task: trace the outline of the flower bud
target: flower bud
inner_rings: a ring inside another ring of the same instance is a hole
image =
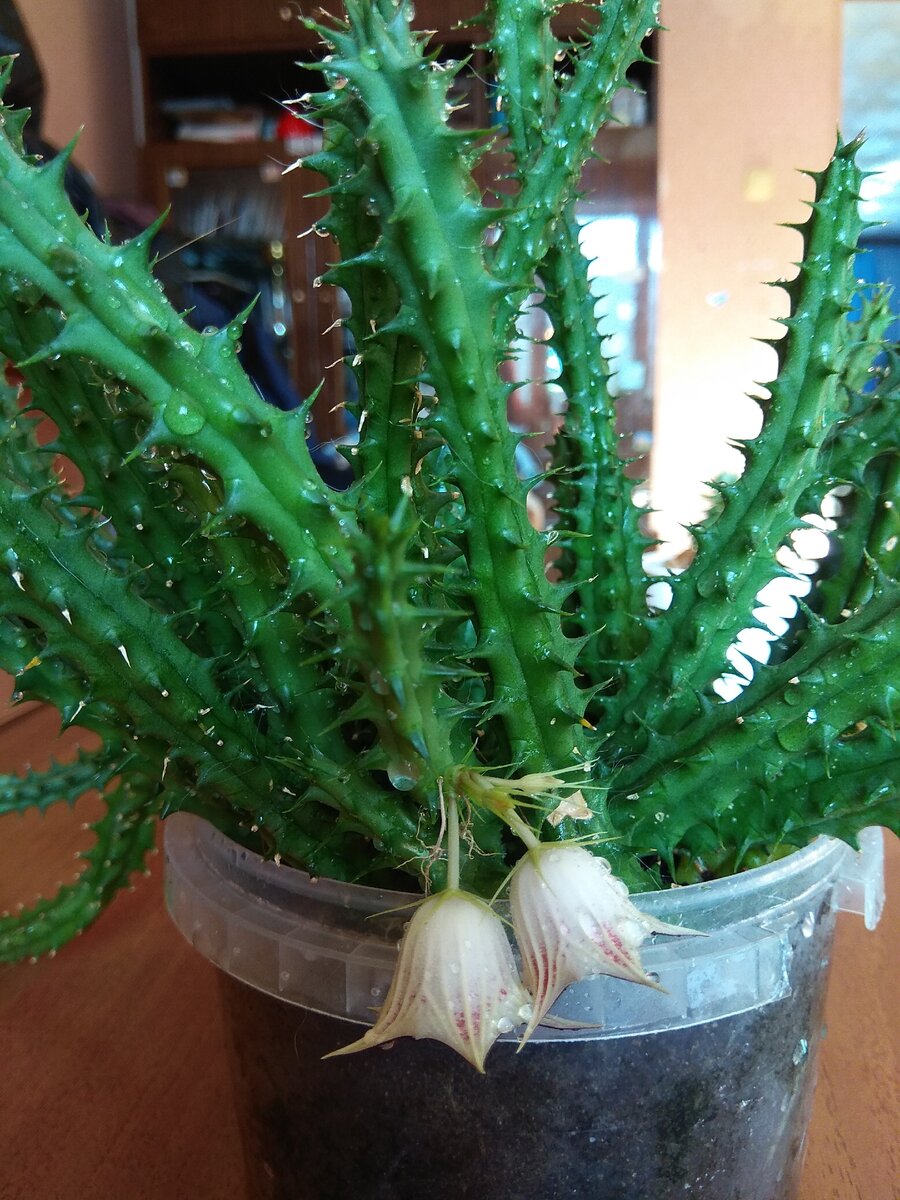
[[[645,938],[658,927],[639,912],[629,900],[626,885],[612,875],[609,864],[580,846],[571,844],[544,844],[527,851],[512,875],[510,894],[513,928],[521,952],[523,978],[534,998],[533,1011],[521,1043],[526,1042],[565,987],[592,975],[605,974],[657,987],[641,966],[638,951]]]
[[[483,1073],[486,1054],[498,1036],[522,1023],[530,1014],[530,998],[520,980],[503,923],[485,901],[456,889],[449,889],[425,900],[414,914],[401,941],[398,964],[387,997],[376,1022],[358,1041],[333,1053],[343,1054],[369,1048],[402,1036],[436,1039],[453,1048]]]

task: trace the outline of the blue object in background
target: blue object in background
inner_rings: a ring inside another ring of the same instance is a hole
[[[900,229],[891,226],[886,228],[866,231],[860,240],[860,251],[855,258],[855,270],[859,279],[871,284],[883,283],[893,287],[892,307],[897,317],[887,331],[887,337],[894,341],[900,340]],[[857,300],[853,311],[858,312],[860,304]]]

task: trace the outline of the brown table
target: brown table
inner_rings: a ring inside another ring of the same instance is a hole
[[[168,922],[162,902],[160,858],[154,858],[150,876],[118,899],[90,930],[54,958],[0,970],[0,1200],[242,1200],[245,1194],[238,1130],[232,1104],[214,970],[194,952]],[[898,1093],[895,962],[900,922],[900,841],[888,838],[889,905],[877,933],[868,933],[859,917],[840,915],[826,1015],[827,1028],[800,1200],[897,1200],[900,1195],[900,1097]],[[87,801],[76,809],[3,820],[0,836],[0,909],[33,898],[38,884],[48,888],[72,873],[81,824],[96,811]],[[46,760],[55,729],[52,714],[38,710],[0,727],[0,771]]]

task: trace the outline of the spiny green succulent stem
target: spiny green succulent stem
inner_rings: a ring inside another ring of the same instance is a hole
[[[578,669],[593,685],[607,678],[611,663],[632,659],[645,638],[640,618],[645,614],[645,583],[641,563],[643,541],[616,445],[615,413],[608,386],[610,370],[597,335],[595,304],[579,244],[575,205],[576,176],[538,268],[544,292],[543,305],[553,326],[553,344],[563,368],[558,382],[567,396],[567,418],[555,445],[552,469],[556,477],[555,544],[562,546],[564,578],[578,586],[567,606],[575,614],[575,631],[589,636],[579,651]],[[561,84],[554,77],[555,57],[562,49],[549,28],[553,7],[542,0],[529,0],[524,6],[511,0],[495,0],[496,25],[491,45],[497,64],[497,77],[520,187],[528,197],[531,167],[554,135],[548,132],[557,114]],[[619,56],[613,73],[620,86],[640,47],[626,32],[621,47],[614,46],[621,14],[606,6],[602,16],[608,37],[605,53]],[[605,113],[612,93],[593,95]],[[509,224],[503,236],[515,235],[515,224]],[[529,218],[528,229],[532,233],[536,223]],[[645,18],[652,23],[650,7]]]
[[[654,631],[633,681],[607,702],[600,728],[605,733],[633,723],[638,712],[643,730],[676,727],[696,710],[696,694],[724,667],[725,653],[734,636],[733,609],[749,613],[761,588],[776,574],[775,553],[803,520],[797,509],[807,479],[814,475],[827,425],[841,414],[836,385],[842,350],[827,333],[843,317],[852,280],[852,259],[861,225],[855,204],[861,177],[852,146],[840,145],[827,171],[817,181],[817,197],[805,233],[804,259],[795,282],[786,287],[795,305],[794,314],[785,320],[788,332],[778,346],[781,367],[767,406],[767,419],[759,438],[746,446],[747,467],[738,482],[721,489],[722,510],[712,524],[698,531],[698,553],[690,568],[674,581],[672,606],[654,621]],[[631,745],[642,748],[647,738],[636,729]]]
[[[845,732],[859,716],[890,731],[895,726],[894,665],[900,645],[895,626],[871,630],[865,639],[839,647],[821,660],[819,667],[829,686],[823,690],[819,678],[801,678],[782,693],[708,740],[693,754],[681,759],[682,770],[673,774],[659,773],[634,801],[617,806],[617,813],[635,819],[634,844],[646,844],[667,855],[696,821],[716,819],[741,825],[752,835],[755,819],[747,811],[752,799],[776,787],[785,787],[799,811],[819,806],[806,792],[809,777],[816,779],[834,770]],[[856,799],[848,790],[843,803],[850,809]],[[851,677],[855,685],[850,691],[840,683]],[[838,826],[841,810],[832,813]],[[896,745],[885,761],[897,755]]]
[[[75,461],[84,478],[85,493],[73,500],[99,504],[115,528],[115,554],[124,559],[133,558],[144,567],[153,560],[169,567],[169,576],[154,594],[154,603],[196,614],[208,633],[202,644],[206,653],[229,659],[234,655],[271,707],[278,707],[297,748],[320,741],[334,721],[333,692],[324,688],[314,665],[303,666],[308,651],[302,640],[303,621],[297,614],[280,612],[285,597],[269,583],[273,570],[247,535],[193,536],[204,545],[199,555],[185,555],[184,534],[172,520],[171,506],[163,501],[163,481],[175,474],[182,501],[189,498],[198,520],[218,516],[220,501],[217,490],[200,472],[162,461],[156,468],[156,485],[140,459],[128,459],[130,426],[118,444],[112,439],[115,425],[104,393],[108,385],[84,380],[81,360],[64,360],[58,363],[35,363],[23,370],[26,381],[41,398],[41,408],[61,429],[60,451],[80,446],[91,449]],[[6,309],[4,314],[19,325],[21,352],[52,340],[56,326],[47,312]],[[202,563],[203,553],[215,555],[220,565],[221,592],[236,608],[230,619],[207,602],[209,582]],[[251,647],[259,657],[262,673],[250,666],[246,652]]]
[[[578,236],[578,224],[570,204],[540,271],[546,291],[544,305],[554,327],[552,342],[563,366],[558,382],[567,396],[566,419],[554,446],[553,468],[557,472],[555,542],[562,549],[561,569],[575,589],[569,604],[578,632],[588,636],[579,658],[579,667],[594,685],[608,679],[611,670],[636,658],[646,643],[646,579],[641,560],[646,540],[639,529],[639,513],[631,498],[633,483],[625,476],[624,463],[618,452],[615,410],[609,387],[610,368],[597,333],[595,305]]]
[[[625,83],[627,69],[642,56],[640,44],[657,25],[657,0],[608,0],[602,5],[590,5],[599,18],[599,25],[577,51],[574,73],[560,85],[558,106],[554,118],[546,123],[537,150],[518,172],[522,185],[491,260],[491,268],[497,278],[516,282],[497,307],[494,327],[498,344],[502,344],[515,318],[519,305],[532,288],[534,275],[556,235],[557,219],[577,190],[583,164],[590,154],[597,128],[608,113],[613,94]],[[553,61],[545,63],[544,72],[552,81]],[[514,6],[508,20],[516,19]]]
[[[216,548],[222,567],[226,591],[235,604],[242,618],[246,648],[255,654],[265,686],[262,692],[265,703],[280,714],[280,725],[297,750],[307,754],[314,745],[336,759],[348,756],[349,752],[337,732],[332,732],[338,712],[335,694],[316,663],[308,661],[309,646],[304,636],[304,620],[297,612],[281,611],[284,599],[273,584],[268,584],[266,570],[258,569],[260,557],[237,537],[221,538]]]
[[[126,713],[165,744],[178,746],[214,771],[216,782],[226,796],[244,797],[255,775],[261,791],[269,777],[258,767],[258,735],[227,707],[212,682],[206,665],[167,629],[165,622],[130,594],[123,580],[115,577],[90,552],[80,529],[65,533],[42,509],[3,485],[0,478],[0,540],[16,549],[5,554],[7,569],[20,573],[23,594],[14,600],[17,612],[47,631],[51,652],[61,652],[89,680],[120,693]],[[49,562],[41,551],[48,544],[55,547]],[[57,599],[65,596],[66,619]],[[185,713],[193,717],[190,723],[184,722]],[[204,709],[209,716],[208,724],[201,714]]]
[[[43,772],[30,772],[24,776],[14,775],[0,776],[0,815],[16,812],[22,814],[33,807],[42,812],[57,803],[64,802],[72,806],[85,793],[93,788],[102,792],[118,773],[137,757],[128,753],[121,744],[108,744],[93,752],[81,750],[73,762],[54,762]]]
[[[865,604],[870,595],[872,576],[870,562],[876,562],[888,578],[896,578],[900,572],[900,558],[897,551],[897,539],[900,534],[900,457],[892,456],[871,464],[849,500],[850,515],[843,528],[838,531],[839,558],[835,573],[822,582],[820,590],[822,601],[818,608],[819,615],[834,623]]]
[[[158,806],[158,787],[154,781],[131,772],[108,799],[108,812],[92,827],[96,840],[95,845],[82,856],[88,863],[75,882],[62,886],[52,899],[43,899],[21,913],[0,915],[0,962],[14,962],[23,957],[55,952],[94,919],[115,892],[127,884],[133,873],[142,869],[146,855],[153,846]]]
[[[580,697],[572,679],[573,650],[563,638],[555,600],[543,570],[543,543],[526,518],[523,487],[514,476],[515,440],[506,423],[506,389],[497,376],[497,354],[485,314],[494,308],[498,289],[484,269],[480,237],[488,219],[472,193],[472,184],[455,159],[434,153],[435,135],[451,143],[455,138],[443,125],[442,99],[419,74],[431,72],[402,23],[383,24],[375,14],[353,4],[347,6],[353,34],[331,33],[336,49],[327,73],[345,76],[369,113],[368,130],[394,209],[383,216],[414,274],[415,295],[403,297],[412,311],[422,310],[422,319],[410,332],[425,352],[437,397],[428,422],[446,442],[458,466],[454,475],[466,507],[465,532],[469,573],[480,582],[472,597],[479,633],[478,656],[489,661],[494,687],[494,704],[505,725],[513,756],[527,768],[568,761],[579,738]],[[412,254],[412,247],[428,247],[425,257]]]
[[[217,606],[207,603],[210,582],[204,571],[203,553],[185,555],[185,532],[173,518],[172,505],[166,501],[172,463],[161,463],[152,470],[140,459],[125,460],[135,443],[135,423],[114,397],[119,389],[112,381],[100,383],[93,368],[78,358],[49,363],[44,361],[24,368],[23,375],[32,395],[41,396],[41,411],[61,430],[57,442],[49,448],[72,457],[85,482],[81,494],[72,497],[73,504],[101,510],[114,529],[115,545],[111,553],[122,562],[139,562],[158,606],[173,612],[191,610],[195,613],[192,643],[208,654],[236,655],[243,650],[243,640],[233,621]],[[59,334],[58,326],[49,312],[13,305],[0,312],[4,349],[24,358]],[[168,578],[160,579],[145,573],[151,561],[168,567]],[[14,408],[9,407],[7,420],[16,420]],[[207,513],[212,499],[206,482]],[[36,455],[35,440],[25,454]]]
[[[663,774],[668,763],[701,762],[720,732],[728,733],[755,715],[761,727],[778,732],[780,722],[791,708],[801,711],[801,696],[820,689],[826,700],[842,687],[842,672],[853,661],[852,676],[858,689],[856,696],[860,714],[869,713],[861,699],[869,686],[861,684],[863,662],[868,672],[874,664],[862,654],[865,646],[885,647],[898,641],[896,615],[900,598],[900,587],[883,576],[879,578],[869,571],[866,606],[845,620],[833,625],[816,618],[802,644],[782,662],[760,669],[738,697],[729,703],[707,701],[701,722],[691,722],[672,735],[658,734],[641,756],[624,765],[616,780],[616,795],[636,793]],[[819,710],[819,703],[812,694],[807,709]],[[858,719],[866,719],[858,715],[837,728],[838,733]],[[779,707],[785,697],[788,708]]]
[[[67,318],[63,333],[43,353],[47,356],[60,353],[87,355],[112,375],[123,380],[150,403],[153,420],[143,445],[166,444],[188,447],[222,478],[229,512],[243,514],[272,533],[296,573],[300,587],[321,603],[335,603],[337,589],[332,563],[341,559],[343,540],[338,519],[351,520],[342,501],[321,482],[306,447],[304,418],[272,409],[263,402],[236,364],[234,345],[241,332],[239,324],[213,336],[196,334],[180,319],[145,275],[146,249],[139,241],[124,247],[107,246],[59,203],[61,184],[57,176],[23,162],[4,135],[0,139],[0,268],[34,284]],[[125,293],[115,284],[114,277],[128,281]]]
[[[319,224],[322,229],[339,233],[343,258],[358,264],[354,270],[341,269],[341,263],[325,275],[325,281],[344,287],[352,309],[345,321],[353,336],[355,352],[351,361],[359,392],[356,413],[359,427],[356,472],[365,485],[360,489],[361,520],[364,525],[367,513],[389,512],[399,499],[403,482],[414,470],[412,450],[418,395],[415,381],[422,372],[422,352],[418,344],[399,328],[396,318],[400,298],[395,284],[376,263],[368,262],[379,239],[379,226],[373,211],[374,197],[380,195],[379,210],[387,207],[384,186],[375,165],[365,157],[365,113],[347,102],[341,105],[341,120],[326,123],[327,139],[323,151],[307,161],[332,183],[332,212]],[[334,185],[349,175],[355,179],[354,186],[342,190]]]
[[[412,561],[416,523],[403,496],[390,517],[373,518],[366,536],[359,538],[354,547],[354,569],[347,581],[351,608],[355,617],[355,633],[346,640],[342,651],[356,661],[361,676],[368,685],[368,698],[363,713],[375,722],[389,762],[388,772],[405,779],[398,787],[413,790],[418,784],[421,796],[434,796],[437,781],[452,764],[453,721],[448,717],[450,699],[441,692],[439,672],[428,656],[427,641],[432,627],[451,613],[438,609],[430,610],[412,600],[418,577],[428,574],[425,564]]]
[[[524,186],[528,163],[536,156],[545,140],[548,120],[554,115],[557,103],[557,87],[554,75],[554,59],[560,45],[552,35],[550,21],[555,5],[544,0],[493,0],[493,34],[489,46],[494,58],[496,83],[501,100],[501,109],[513,155],[519,186]]]

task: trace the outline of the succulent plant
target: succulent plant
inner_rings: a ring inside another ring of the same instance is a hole
[[[323,89],[313,100],[325,143],[308,164],[322,174],[330,208],[320,227],[341,251],[321,283],[347,292],[359,440],[348,454],[355,482],[339,493],[317,475],[306,437],[311,402],[291,413],[268,408],[236,362],[242,322],[198,333],[169,305],[152,273],[153,228],[123,245],[97,239],[67,203],[62,185],[66,156],[35,163],[21,151],[22,114],[4,108],[0,145],[0,349],[25,381],[4,386],[0,474],[0,664],[17,676],[17,695],[50,702],[68,724],[97,732],[102,745],[39,775],[0,778],[0,813],[45,807],[99,787],[107,805],[79,880],[30,910],[0,918],[0,959],[51,952],[94,917],[143,860],[159,816],[196,812],[251,849],[319,875],[430,888],[449,887],[491,897],[528,845],[579,838],[635,892],[733,872],[829,833],[850,840],[867,824],[898,825],[897,659],[900,654],[898,352],[883,341],[891,316],[880,291],[850,320],[859,232],[857,143],[841,143],[816,183],[797,276],[783,285],[791,304],[760,436],[742,447],[747,466],[738,480],[721,484],[688,568],[670,578],[671,605],[652,609],[642,556],[649,542],[618,445],[609,369],[579,246],[576,210],[582,165],[657,16],[653,0],[604,0],[579,42],[556,41],[550,0],[490,0],[486,20],[510,166],[501,194],[485,193],[472,176],[494,141],[447,123],[452,72],[411,27],[407,0],[346,0],[346,19],[324,25]],[[520,308],[537,289],[550,319],[568,407],[544,473],[556,492],[550,529],[532,527],[506,409],[510,387],[502,378]],[[826,498],[839,496],[829,556],[772,655],[727,703],[713,689],[741,630],[759,625],[760,589],[787,570],[777,556]],[[446,816],[460,812],[462,844],[445,837]],[[53,440],[38,444],[35,417],[53,421]]]

